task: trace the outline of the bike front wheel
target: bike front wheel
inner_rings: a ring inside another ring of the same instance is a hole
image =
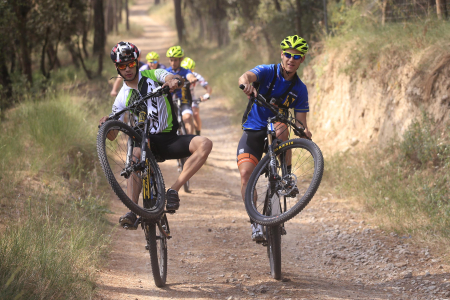
[[[140,163],[141,158],[139,154],[141,147],[141,136],[129,126],[123,122],[111,120],[104,123],[99,130],[97,138],[97,151],[102,168],[109,183],[116,194],[123,203],[133,212],[147,219],[159,219],[164,210],[165,200],[165,189],[162,174],[156,161],[152,153],[147,150],[145,163],[139,168],[133,168]]]
[[[145,233],[147,242],[147,247],[149,251],[152,271],[155,284],[158,287],[164,287],[166,283],[167,273],[167,239],[166,234],[168,226],[167,219],[164,214],[159,223],[160,224],[150,223],[145,223],[144,228]]]
[[[276,174],[271,174],[270,161],[270,156],[266,155],[258,164],[250,177],[246,190],[245,199],[245,206],[249,217],[257,223],[268,226],[280,225],[293,217],[303,210],[312,198],[319,187],[322,178],[324,167],[324,162],[322,154],[320,150],[316,144],[309,140],[303,139],[293,139],[280,144],[274,150],[276,157]],[[272,211],[269,216],[267,212],[269,199],[271,203]]]

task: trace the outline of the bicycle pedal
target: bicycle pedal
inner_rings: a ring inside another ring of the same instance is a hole
[[[176,213],[176,210],[165,210],[164,213],[172,214]]]
[[[284,227],[281,227],[281,235],[286,235],[287,233]]]
[[[123,228],[127,230],[137,230],[137,227],[132,226],[127,224],[123,225]]]

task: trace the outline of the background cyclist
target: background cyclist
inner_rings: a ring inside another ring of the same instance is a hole
[[[152,51],[146,55],[146,63],[139,62],[139,71],[154,69],[166,69],[165,65],[159,63],[159,56],[156,52]],[[116,97],[123,83],[123,78],[120,76],[118,76],[115,81],[113,85],[112,89],[110,93],[111,96]]]
[[[285,108],[293,108],[295,113],[295,118],[304,124],[306,136],[311,137],[312,135],[307,126],[306,119],[307,113],[309,109],[307,88],[298,76],[296,72],[300,65],[305,60],[305,56],[308,50],[308,46],[305,40],[296,35],[286,37],[280,44],[281,52],[281,64],[259,65],[251,70],[244,73],[239,79],[239,83],[245,86],[243,92],[250,98],[260,93],[268,100],[273,98],[277,99],[277,106]],[[237,152],[237,163],[241,178],[241,190],[242,198],[245,199],[245,192],[248,181],[252,172],[261,158],[262,157],[266,134],[267,119],[274,115],[271,111],[263,107],[258,106],[250,100],[243,117],[242,122],[243,133],[238,145]],[[252,229],[252,240],[261,242],[264,238],[261,225],[255,223],[251,225]],[[283,140],[288,140],[288,132],[285,124],[276,124],[277,137]]]
[[[190,90],[190,84],[195,82],[197,80],[190,70],[181,67],[181,62],[184,56],[184,50],[179,46],[174,46],[169,48],[166,54],[170,61],[170,65],[167,69],[170,73],[180,75],[184,79],[188,81],[187,85],[183,86],[180,90],[175,91],[175,96],[181,100],[181,104],[180,108],[182,116],[182,118],[186,128],[187,134],[194,134],[194,129],[192,105],[192,98]]]
[[[202,125],[199,110],[199,106],[200,102],[206,101],[209,99],[213,89],[209,86],[207,81],[198,73],[194,71],[196,63],[191,58],[185,57],[181,63],[181,67],[190,70],[196,78],[197,82],[191,83],[192,108],[194,121],[195,133],[196,135],[200,135]],[[202,96],[198,98],[195,97],[195,93],[194,89],[198,82],[199,84],[208,92]]]
[[[177,179],[167,191],[166,197],[167,201],[166,208],[170,210],[178,210],[180,203],[178,193],[179,189],[199,170],[206,160],[212,148],[212,143],[208,138],[192,135],[177,136],[178,123],[173,104],[170,98],[162,96],[148,99],[148,116],[151,120],[150,138],[160,156],[165,159],[173,159],[189,157],[186,161],[183,170]],[[178,75],[171,74],[163,69],[158,69],[138,71],[139,49],[131,43],[125,42],[120,42],[113,47],[111,54],[111,59],[115,64],[117,71],[124,79],[124,83],[117,96],[112,108],[113,113],[126,107],[141,96],[148,93],[160,86],[170,86],[171,92],[183,85],[183,79]],[[137,204],[141,189],[135,177],[135,173],[127,181],[127,195]],[[133,225],[136,220],[136,216],[133,212],[129,212],[119,219],[122,226],[126,224]],[[140,158],[140,148],[136,147],[133,151],[133,157]],[[107,139],[114,140],[117,134],[111,133]],[[106,116],[100,119],[100,124],[104,123],[108,117]],[[123,114],[120,119],[123,121]]]
[[[164,69],[168,68],[163,64],[160,64],[159,61],[159,54],[153,51],[151,51],[146,55],[146,59],[147,63],[139,68],[140,71],[152,69]]]

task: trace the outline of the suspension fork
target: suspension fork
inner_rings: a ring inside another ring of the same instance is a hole
[[[270,161],[269,166],[270,170],[269,175],[269,180],[271,184],[271,187],[274,187],[274,185],[279,176],[278,177],[276,166],[276,156],[274,151],[273,140],[273,133],[275,133],[274,127],[272,122],[269,122],[267,126],[268,149],[268,153],[270,157]]]
[[[140,162],[143,166],[141,173],[141,174],[143,181],[143,200],[144,202],[149,201],[152,195],[150,187],[150,172],[151,172],[147,157],[147,150],[150,151],[149,142],[149,138],[147,134],[149,125],[150,125],[150,121],[147,117],[144,124],[144,133],[142,138],[141,147],[141,158]]]

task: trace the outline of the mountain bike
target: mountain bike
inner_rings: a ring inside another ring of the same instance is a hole
[[[274,116],[269,118],[267,127],[266,154],[258,164],[252,173],[248,182],[245,195],[245,208],[250,218],[255,222],[265,226],[265,241],[261,243],[267,247],[272,277],[276,279],[281,279],[281,236],[286,234],[284,223],[300,213],[313,197],[319,186],[322,178],[324,167],[324,162],[322,154],[318,146],[307,137],[303,128],[297,126],[297,122],[302,126],[301,122],[294,118],[290,118],[288,112],[267,101],[262,95],[252,98],[257,104],[266,108],[273,112]],[[290,136],[294,135],[301,137],[284,141],[277,138],[275,127],[279,123],[286,124],[286,129],[291,128]],[[243,84],[239,88],[244,89]]]
[[[177,117],[179,125],[178,131],[178,135],[186,135],[187,133],[184,121],[183,121],[180,107],[181,105],[181,99],[177,97],[176,98],[176,94],[174,94],[174,104],[176,105],[177,109]],[[187,159],[188,158],[180,158],[182,159],[177,159],[178,171],[180,174],[182,171],[185,163]],[[185,192],[190,192],[190,186],[189,179],[183,186]],[[185,82],[185,86],[186,88],[186,84]]]
[[[169,93],[168,87],[163,88],[159,87],[152,92],[140,98],[124,109],[110,115],[105,123],[101,124],[97,137],[97,151],[101,165],[107,179],[113,190],[122,202],[133,212],[139,216],[133,226],[125,226],[126,229],[138,229],[139,223],[144,231],[147,244],[145,248],[149,251],[152,271],[156,287],[161,287],[165,285],[167,276],[167,240],[171,238],[169,224],[167,218],[167,213],[172,213],[176,211],[165,211],[165,187],[163,177],[157,162],[165,161],[156,153],[152,153],[149,138],[149,131],[150,121],[147,117],[147,101],[153,97],[158,97]],[[129,118],[129,125],[119,120],[121,115],[130,111]],[[137,200],[137,204],[133,200]]]

